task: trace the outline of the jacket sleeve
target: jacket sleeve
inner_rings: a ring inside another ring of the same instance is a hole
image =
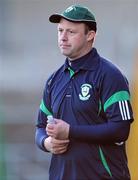
[[[100,98],[100,102],[101,106],[99,114],[100,117],[105,118],[105,123],[99,124],[94,125],[70,126],[70,132],[69,134],[70,138],[76,138],[83,141],[89,141],[97,143],[114,143],[119,142],[126,141],[128,137],[130,128],[130,125],[133,120],[133,114],[130,101],[130,96],[128,82],[126,79],[118,69],[114,67],[112,67],[103,70],[105,71],[102,74],[101,82],[99,90]]]
[[[44,146],[44,142],[45,138],[49,137],[48,136],[45,129],[47,124],[47,115],[51,115],[52,113],[51,107],[50,94],[50,84],[52,77],[52,76],[47,80],[46,85],[44,89],[43,95],[43,99],[41,101],[39,110],[38,117],[36,125],[35,138],[35,142],[40,149],[44,151],[47,151]]]

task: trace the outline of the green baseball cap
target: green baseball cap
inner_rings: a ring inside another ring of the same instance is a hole
[[[77,22],[83,22],[88,24],[92,24],[96,26],[96,20],[94,15],[93,14],[87,7],[79,5],[73,5],[69,7],[64,11],[60,14],[57,13],[52,15],[49,17],[49,21],[53,23],[59,23],[61,19],[62,18],[63,18],[70,21]]]

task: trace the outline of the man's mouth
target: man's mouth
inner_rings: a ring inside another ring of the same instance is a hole
[[[64,49],[69,48],[71,46],[66,44],[61,44],[60,47]]]

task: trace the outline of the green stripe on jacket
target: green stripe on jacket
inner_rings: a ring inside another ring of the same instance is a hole
[[[45,105],[43,100],[42,99],[40,106],[41,111],[47,115],[52,115],[52,114],[47,108]]]
[[[126,91],[121,91],[117,92],[114,94],[105,102],[104,107],[104,113],[106,111],[108,107],[117,102],[121,101],[130,100],[130,96],[128,92]]]

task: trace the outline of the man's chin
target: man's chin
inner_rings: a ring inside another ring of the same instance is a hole
[[[70,55],[71,54],[65,51],[66,50],[61,50],[61,52],[64,56],[69,57]]]

